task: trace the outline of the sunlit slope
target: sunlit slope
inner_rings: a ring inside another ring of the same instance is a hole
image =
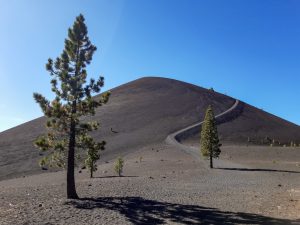
[[[99,121],[102,128],[92,134],[97,139],[107,141],[106,149],[102,154],[102,161],[110,160],[119,155],[130,153],[143,146],[150,144],[164,141],[168,134],[203,120],[205,110],[210,103],[213,107],[216,115],[230,108],[235,103],[235,99],[191,84],[171,79],[152,77],[146,77],[125,84],[111,90],[111,97],[108,104],[97,109],[96,115],[92,118],[85,118]],[[298,126],[243,103],[241,108],[233,115],[229,115],[219,126],[221,141],[236,144],[246,144],[248,137],[259,140],[267,136],[283,141],[300,141],[300,130]],[[34,139],[45,132],[44,126],[46,119],[42,117],[0,133],[0,179],[31,173],[36,173],[41,171],[37,163],[39,157],[39,152],[33,145]],[[199,134],[194,134],[187,140],[196,144],[199,140]]]
[[[212,104],[217,112],[221,112],[232,105],[234,100],[228,97],[191,84],[186,83],[170,79],[150,77],[146,77],[125,84],[111,90],[111,97],[108,104],[98,109],[96,114],[92,119],[101,122],[101,129],[92,134],[99,140],[106,140],[108,144],[106,149],[103,153],[102,159],[105,160],[133,151],[138,147],[157,142],[163,141],[169,133],[196,122],[202,118],[204,111],[208,104]],[[1,133],[0,134],[0,179],[25,173],[40,171],[36,161],[39,157],[39,152],[32,144],[35,138],[42,134],[45,130],[44,126],[45,122],[45,118],[39,118]]]

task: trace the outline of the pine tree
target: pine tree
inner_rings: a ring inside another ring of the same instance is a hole
[[[121,176],[123,171],[124,159],[123,161],[122,157],[118,157],[118,158],[115,163],[115,168],[114,166],[115,172],[119,175],[117,176]]]
[[[87,148],[87,157],[85,161],[85,165],[88,169],[90,173],[90,178],[93,178],[93,172],[97,171],[97,166],[96,161],[100,159],[100,154],[99,150],[104,150],[104,147],[105,141],[103,145],[100,144],[99,146],[95,145],[91,140],[92,145]],[[89,138],[91,138],[90,136]]]
[[[68,31],[68,37],[65,41],[65,47],[61,55],[54,62],[51,58],[46,65],[46,69],[51,75],[52,91],[55,95],[54,101],[50,101],[40,94],[34,92],[34,98],[41,108],[44,114],[47,118],[47,134],[40,137],[35,141],[35,145],[42,151],[48,151],[48,153],[40,162],[41,167],[45,165],[62,167],[67,169],[67,198],[74,199],[78,198],[76,191],[74,174],[75,156],[80,154],[78,150],[96,151],[104,149],[105,142],[95,142],[88,132],[98,129],[100,123],[96,122],[85,122],[79,119],[83,116],[91,116],[95,114],[95,109],[108,101],[109,96],[109,92],[102,94],[101,98],[96,99],[92,97],[92,93],[99,93],[104,84],[104,78],[100,76],[98,80],[91,79],[87,84],[87,74],[86,67],[91,61],[96,48],[89,40],[88,33],[84,17],[80,14],[76,19],[73,25]]]
[[[202,125],[201,136],[201,151],[203,156],[205,157],[209,157],[210,161],[210,168],[213,168],[213,158],[218,158],[221,152],[220,148],[221,144],[219,142],[217,127],[215,119],[213,110],[211,106],[209,106],[206,111],[206,113],[204,121]]]

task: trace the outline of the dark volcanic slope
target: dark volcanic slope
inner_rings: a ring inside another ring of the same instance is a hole
[[[112,94],[108,104],[99,108],[96,115],[93,119],[101,122],[102,128],[98,132],[94,133],[95,137],[100,140],[105,139],[108,143],[107,148],[103,153],[103,160],[107,160],[120,154],[124,154],[137,148],[137,147],[164,140],[168,134],[186,126],[190,125],[202,119],[204,111],[208,104],[212,104],[217,114],[229,108],[234,103],[234,99],[208,90],[194,85],[170,79],[148,77],[133,81],[118,87],[111,90]],[[23,174],[23,173],[41,171],[37,164],[37,160],[39,156],[38,150],[34,148],[32,144],[33,140],[43,132],[45,120],[44,118],[40,118],[11,129],[4,132],[0,133],[0,179]],[[117,133],[111,132],[111,128]]]
[[[111,90],[112,95],[108,104],[98,109],[96,115],[92,120],[98,120],[102,124],[102,128],[93,134],[98,140],[106,140],[108,144],[106,149],[103,153],[102,160],[108,160],[120,155],[126,154],[142,146],[153,143],[164,141],[168,134],[195,123],[203,120],[205,110],[209,104],[213,105],[216,114],[223,112],[234,104],[235,100],[227,96],[190,84],[170,79],[162,78],[147,77],[127,83]],[[300,127],[243,103],[243,107],[236,116],[229,116],[227,121],[219,126],[220,135],[223,141],[238,143],[246,143],[248,137],[259,140],[266,136],[277,139],[281,141],[290,141],[292,140],[300,142]],[[40,156],[38,150],[34,148],[32,143],[37,136],[41,135],[44,131],[45,118],[39,118],[1,133],[0,134],[0,180],[10,177],[17,176],[24,174],[40,172],[37,161]],[[189,140],[198,143],[199,137],[196,135]],[[117,132],[111,132],[111,129]]]
[[[300,127],[297,125],[282,119],[278,117],[254,107],[244,103],[242,103],[241,113],[235,118],[227,122],[222,123],[218,125],[218,129],[221,141],[224,144],[239,144],[246,145],[244,144],[257,145],[270,145],[274,140],[276,145],[281,145],[285,144],[288,146],[293,142],[300,145]],[[199,132],[195,135],[194,135],[183,141],[186,143],[199,144],[200,136]]]
[[[284,143],[288,144],[292,141],[300,144],[300,127],[297,125],[282,119],[278,117],[257,108],[247,104],[244,104],[243,111],[241,115],[237,118],[229,123],[224,123],[219,126],[219,130],[225,142],[238,143],[246,143],[249,137],[252,144],[260,144],[262,140],[266,144],[268,138],[273,140],[278,141],[282,144]]]

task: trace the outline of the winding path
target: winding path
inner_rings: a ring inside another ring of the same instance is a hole
[[[185,139],[191,135],[191,134],[195,134],[196,132],[200,132],[200,127],[203,123],[205,121],[202,121],[195,124],[194,124],[168,135],[166,139],[166,143],[174,146],[181,149],[182,150],[197,157],[199,156],[198,148],[196,147],[188,146],[181,144],[181,140]],[[234,111],[234,110],[238,109],[239,105],[243,105],[240,101],[236,99],[235,102],[230,108],[223,112],[215,116],[216,119],[222,121],[224,117],[228,115]]]

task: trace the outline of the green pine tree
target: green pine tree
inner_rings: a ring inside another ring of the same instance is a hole
[[[121,176],[123,171],[124,161],[122,158],[123,157],[118,157],[118,158],[115,163],[115,168],[114,166],[115,172],[119,175],[117,176]]]
[[[88,142],[92,144],[87,148],[87,157],[85,161],[85,165],[88,169],[90,173],[90,178],[93,178],[93,172],[97,171],[97,166],[96,161],[100,159],[100,154],[99,150],[104,150],[104,146],[105,142],[103,144],[101,143],[96,143],[91,140],[91,141]],[[93,137],[87,137],[91,139]]]
[[[54,62],[51,58],[46,65],[46,69],[50,74],[52,78],[51,82],[53,91],[55,95],[55,99],[50,101],[40,94],[34,92],[34,98],[41,108],[44,114],[47,118],[47,134],[40,137],[35,141],[35,145],[42,151],[47,151],[48,153],[40,162],[41,167],[45,165],[62,167],[67,169],[67,198],[74,199],[78,198],[76,191],[74,174],[75,156],[79,154],[78,150],[96,151],[104,149],[105,142],[95,142],[88,132],[98,129],[100,123],[96,122],[85,122],[79,119],[83,116],[94,115],[96,108],[107,102],[109,97],[109,93],[104,93],[100,99],[91,98],[93,93],[99,93],[104,84],[104,78],[100,76],[98,80],[91,79],[87,84],[87,74],[86,67],[91,61],[96,48],[89,40],[87,29],[83,15],[79,15],[76,19],[73,25],[68,31],[68,36],[65,40],[65,47],[61,55]]]
[[[201,136],[201,142],[200,140],[201,146],[201,152],[203,156],[209,158],[210,160],[210,168],[213,168],[213,158],[218,158],[221,152],[220,148],[221,144],[219,142],[217,127],[215,119],[213,110],[211,106],[209,106],[206,111],[206,113],[204,121],[202,125]]]

